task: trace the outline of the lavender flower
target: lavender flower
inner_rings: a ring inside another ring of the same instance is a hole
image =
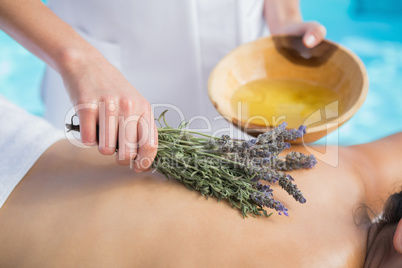
[[[281,176],[279,179],[279,184],[288,194],[293,196],[295,200],[300,202],[301,203],[305,203],[306,201],[302,194],[295,184],[294,184],[291,182],[295,180],[289,175],[284,175],[286,176]]]
[[[264,185],[258,189],[261,191],[258,193],[256,192],[252,194],[251,199],[255,201],[259,206],[264,207],[265,207],[276,210],[280,216],[283,212],[284,215],[289,216],[288,211],[288,209],[279,201],[273,199],[272,196],[272,189],[270,189],[268,185]],[[264,186],[267,187],[269,188],[264,188]]]
[[[285,160],[281,159],[277,161],[280,161],[281,163],[280,169],[278,165],[278,170],[284,170],[282,171],[291,170],[306,168],[313,168],[317,163],[316,158],[312,155],[305,155],[301,153],[297,152],[292,152],[288,154],[287,153]]]
[[[273,198],[273,191],[269,185],[276,183],[297,201],[304,204],[306,200],[291,176],[282,171],[304,168],[312,168],[317,162],[314,156],[293,152],[283,157],[278,156],[282,151],[290,147],[289,141],[302,137],[306,132],[306,126],[301,126],[297,129],[286,130],[287,123],[282,123],[276,128],[260,135],[255,139],[244,141],[233,140],[225,134],[220,138],[209,136],[207,138],[193,137],[193,133],[184,129],[183,125],[176,129],[172,128],[166,124],[163,113],[159,119],[160,124],[162,118],[166,126],[158,129],[159,146],[157,155],[153,164],[154,168],[168,178],[172,178],[184,184],[187,188],[198,190],[202,195],[228,200],[235,207],[239,209],[245,218],[249,213],[253,216],[263,215],[268,216],[266,209],[273,209],[280,215],[289,215],[288,209],[279,201]],[[203,133],[199,136],[208,136]]]

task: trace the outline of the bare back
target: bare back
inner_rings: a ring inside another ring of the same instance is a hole
[[[95,150],[84,150],[73,147],[66,141],[61,141],[50,148],[39,160],[18,186],[0,211],[0,266],[37,267],[73,267],[80,266],[103,267],[167,267],[212,266],[251,267],[255,266],[284,267],[361,267],[364,261],[368,226],[358,208],[365,204],[365,187],[362,181],[361,162],[356,161],[353,149],[341,148],[339,152],[339,165],[333,168],[320,161],[313,170],[292,171],[292,175],[308,202],[304,204],[299,204],[278,187],[274,185],[274,196],[289,208],[290,217],[280,216],[275,213],[269,218],[260,217],[243,219],[238,210],[231,208],[228,203],[205,198],[174,181],[169,181],[160,175],[152,172],[137,174],[126,167],[116,166],[112,158],[99,155]],[[293,150],[303,151],[303,147],[292,147]]]

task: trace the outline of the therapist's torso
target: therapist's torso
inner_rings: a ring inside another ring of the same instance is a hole
[[[167,107],[171,109],[169,121],[175,124],[184,118],[194,120],[192,128],[208,128],[202,117],[206,117],[211,123],[212,128],[209,132],[228,127],[228,123],[223,120],[213,120],[218,114],[208,99],[207,88],[207,80],[211,71],[218,61],[238,45],[254,40],[267,32],[263,16],[263,0],[171,0],[167,1],[155,0],[118,0],[114,1],[98,0],[49,0],[48,5],[59,17],[69,24],[90,43],[102,53],[112,64],[118,68],[134,87],[156,108],[154,112],[156,116]],[[60,76],[53,70],[48,67],[43,82],[42,89],[46,110],[45,117],[57,127],[63,128],[67,112],[72,107]]]

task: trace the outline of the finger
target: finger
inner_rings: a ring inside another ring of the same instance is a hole
[[[134,114],[134,104],[132,100],[126,98],[120,99],[119,106],[120,113],[119,120],[119,124],[118,139],[119,149],[116,155],[116,162],[121,165],[128,165],[136,157],[137,151],[137,127],[139,120],[139,115]]]
[[[316,46],[323,41],[326,35],[326,28],[320,24],[315,22],[311,22],[313,23],[308,23],[308,26],[306,31],[303,37],[303,42],[307,47],[312,48]]]
[[[147,171],[151,166],[153,162],[157,152],[158,140],[158,134],[156,126],[154,121],[154,117],[152,113],[149,109],[148,111],[141,116],[138,126],[138,144],[139,144],[137,156],[134,163],[134,170],[137,172]]]
[[[118,126],[117,121],[118,115],[118,111],[117,107],[113,98],[105,97],[99,103],[99,142],[98,149],[100,153],[106,155],[110,155],[114,154],[116,150],[117,134],[117,128]]]
[[[98,108],[96,104],[92,103],[87,103],[83,104],[80,104],[75,107],[76,112],[79,118],[80,124],[80,130],[81,140],[85,146],[96,146],[97,142],[96,130],[96,126],[98,117]]]

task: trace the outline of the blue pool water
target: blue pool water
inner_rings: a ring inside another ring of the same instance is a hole
[[[39,87],[45,64],[38,59],[4,33],[5,32],[0,31],[0,93],[12,101],[34,114],[39,115],[43,114],[44,109],[40,97]]]
[[[346,145],[363,143],[375,140],[394,133],[402,131],[402,2],[391,0],[382,1],[362,0],[328,0],[324,1],[318,0],[301,0],[304,19],[319,21],[326,26],[328,33],[327,38],[345,46],[357,54],[365,64],[370,82],[370,86],[368,96],[360,110],[344,125],[340,128],[338,133],[330,134],[327,138],[330,143],[335,143],[339,138],[339,144]],[[319,143],[325,142],[323,138]]]
[[[370,90],[366,100],[362,107],[353,118],[340,128],[338,132],[332,134],[318,143],[323,143],[327,141],[344,145],[356,144],[368,142],[402,130],[402,4],[394,0],[383,0],[381,4],[373,5],[379,1],[365,0],[301,0],[304,19],[319,21],[327,27],[329,39],[342,44],[356,53],[363,61],[368,71],[370,82]],[[40,97],[39,85],[44,69],[44,64],[33,56],[0,30],[0,93],[32,113],[39,115],[43,114],[44,109]]]

